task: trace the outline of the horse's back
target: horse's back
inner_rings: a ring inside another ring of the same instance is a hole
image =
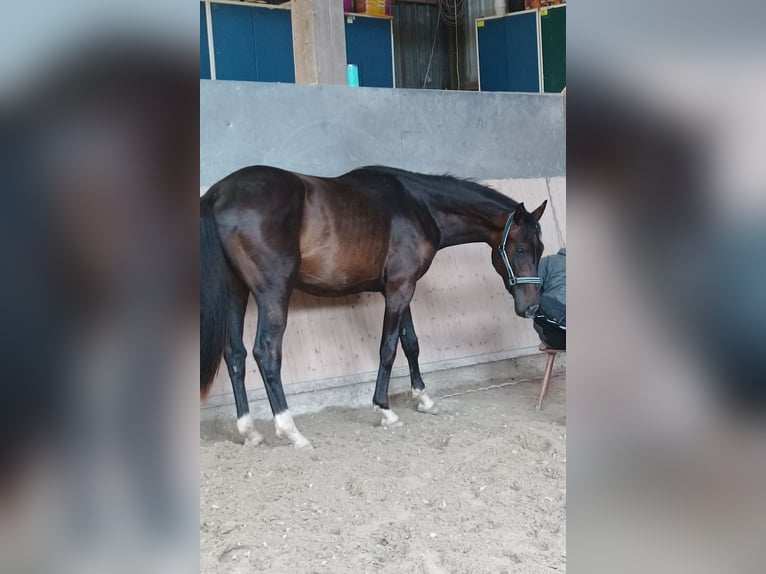
[[[283,209],[287,207],[298,207],[302,201],[304,189],[299,175],[289,171],[269,166],[250,166],[239,170],[229,175],[216,184],[218,195],[216,202],[220,210],[226,205],[232,205],[244,208],[249,208],[264,212],[270,209]]]

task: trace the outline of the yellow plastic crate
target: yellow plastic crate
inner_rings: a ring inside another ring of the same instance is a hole
[[[355,11],[356,13],[380,16],[390,15],[390,8],[391,4],[390,0],[355,0],[354,5]]]

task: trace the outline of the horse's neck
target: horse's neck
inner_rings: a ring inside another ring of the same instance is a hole
[[[468,243],[481,242],[495,246],[510,213],[515,207],[515,202],[493,190],[486,190],[490,192],[477,193],[476,187],[466,186],[465,193],[457,197],[447,197],[435,193],[430,202],[431,213],[440,231],[441,239],[439,248]]]

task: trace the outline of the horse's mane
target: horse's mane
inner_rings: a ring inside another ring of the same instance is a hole
[[[518,202],[490,187],[481,184],[470,178],[461,178],[448,173],[437,175],[419,173],[397,168],[376,165],[354,170],[393,175],[414,196],[427,204],[436,201],[442,205],[451,204],[458,206],[463,213],[472,212],[483,214],[497,210],[512,211],[518,207]],[[521,229],[522,240],[530,242],[536,251],[542,251],[541,230],[539,223],[533,216],[527,213]]]
[[[362,168],[354,171],[371,171],[393,175],[414,195],[424,198],[432,197],[453,202],[457,204],[470,202],[482,206],[492,207],[507,210],[511,210],[518,206],[517,202],[492,188],[481,184],[472,179],[458,177],[448,173],[440,174],[426,174],[392,167],[375,165]]]

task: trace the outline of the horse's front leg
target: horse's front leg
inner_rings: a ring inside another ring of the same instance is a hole
[[[380,361],[373,400],[373,404],[380,409],[383,415],[381,425],[386,427],[402,425],[398,417],[390,408],[388,394],[391,370],[396,354],[399,338],[399,330],[403,314],[408,307],[414,292],[414,284],[405,283],[395,286],[388,286],[384,294],[386,301],[382,335],[380,349]]]
[[[435,413],[434,402],[426,392],[424,383],[420,372],[418,360],[419,356],[419,345],[412,318],[409,304],[402,315],[399,335],[404,352],[408,361],[411,381],[412,397],[418,400],[418,411],[428,413]]]

